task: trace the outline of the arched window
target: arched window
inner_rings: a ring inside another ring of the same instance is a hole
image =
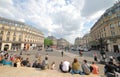
[[[8,30],[7,35],[10,35],[10,32]]]
[[[16,36],[16,33],[14,31],[14,36]]]

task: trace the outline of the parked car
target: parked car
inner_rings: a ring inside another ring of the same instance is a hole
[[[88,49],[86,48],[83,49],[85,50],[83,51],[88,52]]]
[[[75,51],[77,50],[73,48],[70,50]]]
[[[54,48],[47,48],[46,51],[51,51],[52,53],[53,49]]]

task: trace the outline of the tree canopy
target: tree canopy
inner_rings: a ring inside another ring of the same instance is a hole
[[[53,41],[47,38],[45,38],[44,40],[44,44],[45,48],[47,45],[48,47],[52,45],[53,45]]]

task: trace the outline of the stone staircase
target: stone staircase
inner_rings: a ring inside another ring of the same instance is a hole
[[[33,68],[25,67],[17,67],[19,68],[8,66],[0,66],[0,77],[99,77],[101,76],[93,75],[94,74],[86,75],[80,75],[78,74],[72,75],[69,73],[62,73],[56,70],[42,70]]]

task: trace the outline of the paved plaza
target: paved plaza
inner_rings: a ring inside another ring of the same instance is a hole
[[[88,63],[90,63],[90,65],[93,60],[93,58],[88,56],[89,57],[85,56],[81,57],[77,54],[69,53],[71,52],[65,52],[64,50],[64,54],[62,58],[61,54],[61,50],[55,50],[52,52],[51,52],[47,51],[49,52],[43,51],[32,50],[32,51],[23,52],[21,56],[23,57],[23,59],[29,58],[30,60],[31,65],[35,60],[36,60],[38,59],[34,56],[37,54],[40,54],[42,58],[42,61],[46,55],[47,53],[48,55],[49,61],[49,65],[51,65],[53,61],[54,63],[55,61],[56,66],[56,70],[60,71],[59,70],[58,68],[61,61],[67,60],[71,63],[72,63],[74,58],[78,58],[78,59],[80,63],[81,64],[84,59],[88,60]],[[96,64],[99,66],[100,70],[100,77],[101,75],[103,77],[104,75],[103,71],[104,73],[104,67],[103,69],[104,65],[100,64]],[[18,54],[19,56],[20,52],[11,52],[11,54]]]

